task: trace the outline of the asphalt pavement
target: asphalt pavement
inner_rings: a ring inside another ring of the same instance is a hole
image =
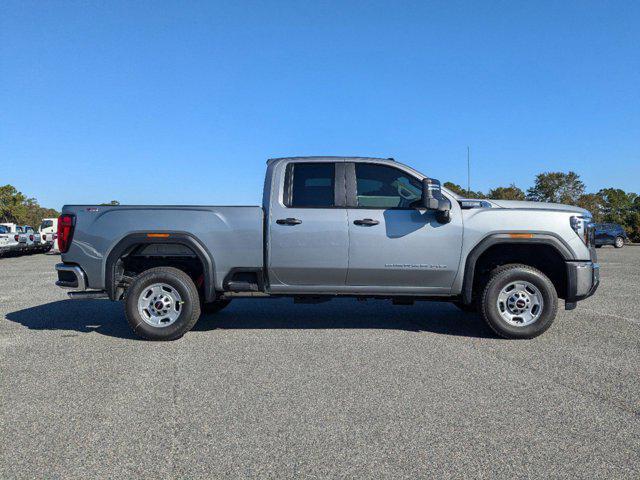
[[[0,259],[0,338],[1,478],[364,478],[639,478],[640,451],[640,247],[599,249],[603,279],[598,293],[569,312],[561,311],[549,332],[529,342],[496,339],[478,317],[447,304],[422,302],[412,306],[393,306],[387,301],[336,300],[319,305],[294,305],[291,300],[236,300],[220,314],[203,317],[194,330],[176,342],[156,343],[139,340],[130,333],[121,304],[102,300],[71,301],[54,285],[57,256],[37,255]]]

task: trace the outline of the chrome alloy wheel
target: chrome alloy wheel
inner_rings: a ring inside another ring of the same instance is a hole
[[[539,318],[542,313],[544,305],[542,294],[533,284],[525,281],[518,281],[510,283],[502,289],[498,296],[497,305],[498,310],[501,316],[508,324],[519,327],[529,325],[535,322]]]
[[[146,287],[139,296],[138,301],[138,310],[144,322],[154,327],[166,327],[174,323],[180,315],[183,302],[179,293],[174,287],[163,283],[158,283]]]
[[[620,248],[624,246],[624,239],[621,237],[617,237],[615,240],[615,247]]]

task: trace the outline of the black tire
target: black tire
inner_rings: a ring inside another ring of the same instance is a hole
[[[501,337],[511,339],[530,339],[538,336],[545,332],[552,324],[556,316],[558,307],[558,299],[556,290],[553,284],[545,274],[531,266],[518,264],[509,264],[495,269],[490,275],[482,294],[481,301],[481,312],[482,316],[492,330]],[[512,325],[503,318],[497,305],[500,292],[511,283],[518,280],[522,280],[530,283],[538,289],[543,301],[542,313],[532,324],[522,326]]]
[[[173,267],[156,267],[148,270],[136,277],[127,291],[125,302],[125,311],[128,322],[134,333],[145,339],[163,341],[177,340],[194,327],[201,314],[199,294],[194,282],[185,272]],[[144,289],[156,283],[162,283],[176,289],[182,300],[179,315],[175,322],[167,326],[159,327],[147,324],[138,310],[138,301]]]
[[[614,247],[617,248],[622,248],[624,245],[624,238],[620,236],[617,236],[614,242]]]
[[[231,299],[227,299],[225,300],[217,300],[213,302],[204,303],[202,308],[205,314],[213,314],[217,313],[227,307],[231,303]]]

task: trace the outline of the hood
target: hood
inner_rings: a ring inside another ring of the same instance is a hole
[[[579,207],[556,203],[537,202],[529,201],[501,200],[488,199],[491,203],[499,207],[509,209],[547,210],[554,210],[574,213],[578,213],[584,215],[591,216],[588,210]]]

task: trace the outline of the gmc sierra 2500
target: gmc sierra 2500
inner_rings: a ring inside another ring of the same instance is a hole
[[[75,290],[69,297],[124,299],[127,321],[137,334],[148,339],[173,341],[192,329],[203,309],[212,313],[223,308],[235,297],[289,296],[300,302],[315,302],[338,296],[385,298],[404,304],[420,300],[452,301],[462,310],[477,310],[497,334],[509,338],[533,338],[548,329],[556,316],[559,298],[564,300],[566,309],[573,309],[578,301],[595,293],[599,280],[590,212],[567,205],[497,200],[462,199],[424,175],[391,159],[340,157],[299,157],[268,160],[262,206],[129,206],[65,205],[58,222],[58,241],[63,263],[57,265],[58,286]]]

